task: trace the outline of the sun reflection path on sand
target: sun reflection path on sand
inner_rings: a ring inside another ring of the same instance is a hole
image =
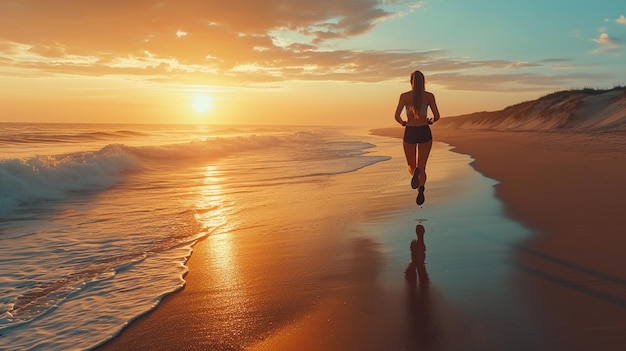
[[[216,322],[225,330],[232,328],[232,323],[237,320],[241,320],[241,316],[245,311],[245,306],[249,303],[238,256],[237,247],[233,233],[239,226],[237,222],[237,216],[234,216],[234,202],[229,196],[223,185],[224,174],[215,166],[207,166],[204,176],[203,185],[199,190],[199,196],[196,203],[197,213],[196,218],[210,234],[200,245],[206,245],[208,253],[205,263],[205,270],[211,273],[205,277],[208,281],[204,282],[211,291],[214,314],[217,318]]]

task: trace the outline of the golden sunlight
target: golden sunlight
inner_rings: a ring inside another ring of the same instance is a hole
[[[193,96],[192,103],[192,107],[195,112],[199,114],[204,114],[208,113],[211,109],[213,103],[213,99],[209,96],[203,93],[197,93]]]

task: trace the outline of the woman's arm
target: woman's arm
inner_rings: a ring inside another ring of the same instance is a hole
[[[436,103],[434,94],[431,94],[431,97],[430,108],[433,113],[434,118],[434,122],[438,121],[440,118],[440,114]]]
[[[404,108],[404,103],[402,97],[402,95],[400,95],[400,96],[397,107],[396,106],[395,116],[395,120],[403,126],[405,126],[407,122],[403,120],[402,121],[401,115],[402,111]]]

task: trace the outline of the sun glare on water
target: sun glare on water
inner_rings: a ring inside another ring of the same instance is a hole
[[[213,102],[211,97],[205,94],[201,93],[198,93],[193,96],[192,103],[192,107],[194,111],[195,112],[199,114],[204,114],[208,113],[211,109],[212,105],[212,101]]]

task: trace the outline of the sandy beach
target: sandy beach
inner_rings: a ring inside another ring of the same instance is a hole
[[[496,195],[504,201],[508,215],[524,224],[535,233],[534,237],[519,244],[516,251],[521,271],[518,277],[520,287],[535,303],[534,310],[544,322],[540,329],[559,342],[545,349],[594,350],[622,350],[626,344],[626,258],[623,251],[626,247],[626,205],[623,200],[626,195],[626,135],[622,132],[606,133],[514,132],[446,129],[435,129],[435,138],[454,146],[453,151],[469,155],[476,160],[471,165],[484,175],[500,182],[496,187]],[[389,129],[375,131],[382,135],[401,137],[402,130]]]
[[[0,351],[578,351],[626,351],[626,13],[625,1],[482,1],[216,1],[196,0],[120,1],[0,0]]]
[[[519,276],[522,288],[537,304],[535,308],[545,322],[541,329],[546,333],[562,334],[564,343],[556,346],[572,349],[590,349],[619,350],[626,344],[626,257],[623,253],[625,248],[626,208],[623,199],[626,194],[626,135],[622,132],[589,134],[548,132],[544,133],[488,132],[463,131],[451,132],[439,130],[439,139],[454,145],[456,151],[469,154],[476,159],[473,166],[483,174],[502,182],[496,189],[497,195],[505,202],[509,215],[530,227],[536,234],[533,238],[520,244],[518,256],[523,272]]]
[[[248,291],[247,300],[236,294],[229,299],[242,299],[240,306],[264,321],[253,325],[243,320],[216,320],[206,313],[216,301],[215,281],[233,272],[216,272],[212,265],[218,258],[212,249],[221,239],[211,236],[195,245],[193,254],[188,262],[189,271],[185,288],[165,298],[155,310],[131,323],[118,337],[98,348],[104,350],[385,350],[420,349],[474,350],[495,349],[487,332],[476,325],[445,297],[452,292],[431,289],[424,303],[417,306],[420,318],[410,319],[417,342],[407,344],[403,339],[406,320],[394,313],[406,307],[375,274],[386,266],[385,252],[375,240],[328,236],[336,229],[411,205],[412,198],[395,203],[380,201],[374,214],[353,210],[366,199],[359,198],[362,187],[372,185],[351,183],[353,198],[346,202],[329,199],[316,208],[321,212],[312,219],[306,216],[292,218],[297,227],[313,226],[312,237],[299,240],[289,238],[289,229],[254,242],[243,242],[244,236],[236,238],[239,258],[248,257],[245,271],[238,278],[271,288],[271,296],[254,296],[254,291]],[[506,214],[526,227],[533,234],[530,238],[509,246],[513,256],[514,287],[524,298],[534,326],[527,334],[536,333],[540,342],[534,350],[622,350],[626,342],[626,258],[625,215],[626,142],[623,134],[611,133],[599,134],[467,131],[434,129],[435,139],[452,145],[455,152],[469,155],[476,160],[471,165],[482,174],[497,181],[496,196],[504,202]],[[452,337],[444,344],[428,341],[433,319]],[[365,168],[364,181],[388,175],[381,164]],[[401,135],[401,128],[375,130],[373,134],[396,138]],[[509,340],[512,349],[524,349],[524,340]],[[403,166],[397,177],[406,176]],[[252,228],[253,233],[262,234],[261,230]]]

